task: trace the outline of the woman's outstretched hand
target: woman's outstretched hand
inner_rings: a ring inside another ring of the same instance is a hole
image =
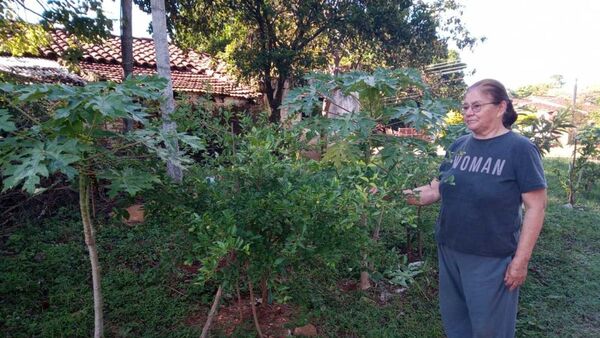
[[[436,178],[430,183],[413,189],[409,189],[403,190],[404,196],[408,204],[412,205],[421,206],[429,205],[436,202],[440,200],[440,196],[439,187],[440,183]]]
[[[407,189],[402,191],[402,193],[403,193],[407,203],[411,205],[421,205],[420,202],[420,198],[415,192],[413,189]]]

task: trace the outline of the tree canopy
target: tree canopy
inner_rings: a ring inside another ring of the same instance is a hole
[[[440,0],[429,2],[406,0],[387,1],[383,0],[338,0],[334,1],[312,0],[208,0],[204,1],[188,0],[167,0],[168,27],[172,38],[180,46],[217,54],[226,59],[247,79],[257,80],[265,94],[271,110],[271,121],[279,121],[281,104],[286,81],[292,81],[308,70],[323,68],[330,65],[358,68],[421,66],[446,57],[448,52],[448,39],[453,38],[459,48],[472,46],[476,41],[463,26],[460,19],[460,6],[455,0]],[[133,0],[142,10],[149,11],[150,0]]]

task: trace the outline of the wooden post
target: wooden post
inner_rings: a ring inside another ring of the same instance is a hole
[[[577,85],[577,79],[575,79],[575,83],[574,87],[572,107],[572,122],[574,127],[573,132],[573,148],[572,159],[569,170],[568,195],[568,202],[571,206],[575,206],[576,196],[576,189],[575,182],[577,171],[576,165],[577,153],[577,137],[576,114]]]

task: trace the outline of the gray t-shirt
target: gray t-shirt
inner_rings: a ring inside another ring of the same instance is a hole
[[[510,132],[490,139],[477,139],[469,135],[461,137],[450,146],[446,159],[440,167],[440,181],[441,207],[436,229],[436,238],[439,243],[460,252],[484,256],[504,257],[515,254],[522,220],[521,210],[522,200],[521,193],[547,188],[540,154],[535,145],[526,138],[509,130]]]

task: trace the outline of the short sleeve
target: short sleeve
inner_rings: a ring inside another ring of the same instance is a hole
[[[519,149],[515,152],[517,156],[516,167],[515,165],[517,183],[519,187],[520,192],[524,193],[536,190],[548,188],[547,186],[540,152],[534,144],[528,140],[524,140],[524,142],[519,145]]]

